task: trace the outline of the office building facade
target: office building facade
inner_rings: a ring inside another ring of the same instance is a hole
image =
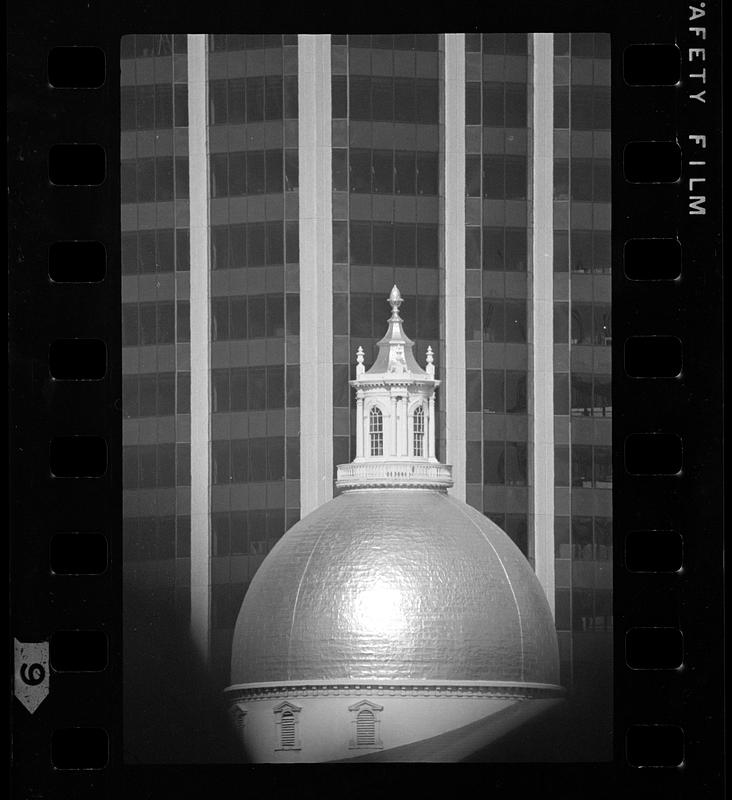
[[[558,633],[563,686],[610,685],[612,628],[610,304],[610,55],[607,34],[276,35],[136,35],[122,38],[122,228],[125,575],[137,595],[173,606],[190,627],[221,688],[227,684],[233,627],[246,587],[266,554],[288,527],[333,496],[336,466],[356,456],[355,406],[349,386],[359,345],[369,366],[389,314],[386,298],[395,283],[404,297],[402,313],[420,358],[431,346],[442,389],[437,406],[437,458],[453,466],[454,493],[504,528],[528,557],[552,607]]]

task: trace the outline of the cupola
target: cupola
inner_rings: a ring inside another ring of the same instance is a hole
[[[356,359],[356,379],[349,382],[356,392],[356,457],[350,464],[338,465],[336,486],[342,490],[372,487],[416,487],[445,490],[453,485],[451,467],[438,462],[435,453],[436,414],[435,409],[435,392],[440,383],[435,377],[434,355],[430,346],[426,350],[426,369],[420,366],[413,353],[414,343],[405,333],[399,310],[403,300],[395,284],[388,298],[391,309],[387,332],[377,344],[378,354],[372,366],[367,370],[364,364],[363,347],[358,347]]]

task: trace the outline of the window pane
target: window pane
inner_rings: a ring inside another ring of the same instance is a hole
[[[284,265],[284,233],[283,224],[280,220],[266,223],[267,246],[266,261],[268,266],[280,266]]]
[[[179,342],[186,342],[190,341],[190,305],[188,301],[178,301],[176,305],[176,340]]]
[[[373,191],[377,193],[390,194],[394,193],[394,173],[393,152],[389,150],[373,150]]]
[[[266,439],[262,438],[255,438],[250,440],[250,481],[259,482],[267,480],[266,463]]]
[[[213,483],[218,485],[229,483],[231,479],[229,464],[229,441],[213,441],[211,445],[212,465],[212,469],[213,473],[212,478]]]
[[[611,488],[612,482],[612,469],[611,448],[598,446],[594,448],[594,476],[596,488]]]
[[[465,99],[465,112],[467,125],[481,125],[481,86],[480,82],[466,82]]]
[[[555,486],[562,487],[569,487],[569,445],[555,445],[555,462],[554,466],[555,472]]]
[[[371,151],[367,150],[350,149],[350,188],[352,192],[367,193],[371,193]]]
[[[506,374],[506,413],[526,413],[527,409],[527,380],[526,373],[508,371]]]
[[[155,167],[153,159],[141,159],[137,161],[137,173],[136,177],[137,189],[137,200],[140,202],[153,202],[155,199]]]
[[[184,271],[190,269],[189,231],[186,229],[176,230],[176,270]]]
[[[483,299],[483,336],[485,341],[490,342],[504,342],[504,314],[503,301],[486,298]]]
[[[229,381],[230,385],[229,394],[229,406],[231,411],[245,411],[248,407],[248,370],[245,368],[233,368],[230,372]]]
[[[348,191],[348,150],[344,148],[333,148],[332,153],[333,189],[337,191]]]
[[[297,119],[298,115],[298,87],[297,76],[284,76],[284,117],[287,119]]]
[[[300,404],[299,380],[300,376],[299,366],[295,365],[288,365],[286,371],[286,404],[288,408],[297,408]]]
[[[278,193],[283,191],[284,184],[283,179],[283,154],[282,150],[269,150],[265,152],[266,166],[266,189],[267,193]]]
[[[571,449],[572,467],[572,486],[579,487],[592,488],[592,447],[588,445],[572,445]]]
[[[371,227],[369,223],[362,223],[352,222],[350,225],[350,251],[351,263],[355,265],[371,265]]]
[[[393,121],[394,115],[393,82],[391,78],[372,78],[371,82],[372,94],[372,119],[375,121]]]
[[[593,231],[593,261],[594,271],[600,273],[609,273],[611,270],[611,239],[609,231]]]
[[[504,87],[503,83],[489,82],[483,82],[483,125],[494,127],[502,127],[505,121],[504,108]]]
[[[249,297],[248,308],[248,321],[249,339],[265,338],[266,329],[265,296],[253,296]]]
[[[417,266],[424,268],[437,268],[439,261],[438,230],[436,225],[417,225]]]
[[[505,193],[506,199],[525,199],[527,195],[527,168],[525,156],[506,156],[505,165]]]
[[[394,82],[395,92],[395,121],[400,122],[414,122],[416,117],[415,110],[415,84],[414,80],[405,78],[396,78]]]
[[[466,227],[466,268],[481,269],[481,228],[474,226]]]
[[[333,118],[346,118],[347,114],[347,80],[346,76],[334,76],[332,78],[332,112]]]
[[[417,192],[421,195],[436,195],[438,192],[438,161],[436,153],[417,153]]]
[[[507,84],[505,96],[505,123],[506,127],[526,127],[527,123],[527,107],[526,84]]]
[[[573,271],[585,273],[591,272],[592,266],[592,233],[589,231],[572,231],[571,238],[571,262]]]
[[[246,226],[243,224],[230,226],[229,230],[228,253],[228,262],[229,268],[241,268],[246,266]]]
[[[228,191],[228,158],[226,154],[211,154],[211,192],[213,197],[222,197],[227,195]]]
[[[468,441],[466,444],[466,482],[476,484],[482,482],[481,443],[477,441]]]
[[[229,370],[225,369],[215,369],[211,371],[212,391],[212,405],[214,413],[225,412],[229,410],[230,404],[229,381]]]
[[[592,130],[593,126],[593,87],[572,85],[571,90],[571,114],[572,128],[576,130]]]
[[[349,83],[349,111],[351,119],[369,121],[371,118],[371,93],[370,78],[358,76],[350,76]]]
[[[522,442],[506,442],[506,481],[508,485],[526,485],[527,481],[527,450],[526,443]]]
[[[247,338],[247,302],[245,297],[230,297],[229,303],[230,340],[242,340]]]
[[[246,79],[246,100],[247,122],[253,122],[262,121],[264,117],[264,77],[255,77]]]
[[[395,226],[395,265],[400,266],[414,266],[416,262],[416,248],[415,237],[416,231],[414,225],[404,224]]]
[[[253,367],[248,370],[248,406],[249,410],[266,410],[266,371],[265,367]]]
[[[611,309],[609,305],[596,304],[594,307],[594,341],[596,345],[607,346],[611,345],[612,339],[611,316]]]
[[[284,297],[281,295],[268,295],[266,298],[266,337],[283,337],[285,333],[284,306]]]
[[[556,158],[554,161],[554,200],[569,200],[569,161],[565,158]]]
[[[265,184],[264,177],[264,152],[260,151],[252,151],[247,153],[246,162],[247,186],[247,192],[250,194],[260,194],[264,193]]]
[[[505,306],[505,342],[526,342],[526,305],[525,301],[506,301]]]
[[[466,411],[480,411],[482,407],[481,392],[481,370],[466,370]]]
[[[504,184],[504,156],[493,156],[485,155],[483,161],[483,197],[493,199],[504,199],[505,195]]]
[[[504,372],[501,370],[483,370],[483,406],[484,410],[494,413],[504,413]]]
[[[416,183],[415,152],[396,151],[395,156],[395,193],[411,195],[416,193]]]
[[[571,373],[571,410],[573,415],[588,416],[592,415],[592,374]]]
[[[567,373],[554,373],[554,413],[557,415],[569,415],[569,377]]]
[[[594,413],[599,416],[612,416],[611,378],[608,376],[603,376],[595,375],[594,382]]]
[[[284,456],[284,439],[281,437],[276,438],[272,437],[267,439],[267,480],[278,481],[283,479],[285,471]],[[284,524],[275,527],[275,531],[278,531],[279,535],[283,532]]]
[[[554,318],[553,322],[554,330],[554,342],[558,344],[567,344],[569,340],[569,304],[565,302],[554,302]]]
[[[587,304],[573,304],[571,311],[571,344],[592,344],[592,306]]]
[[[157,384],[157,407],[156,412],[158,416],[165,416],[175,414],[175,377],[173,373],[162,373],[158,375]]]
[[[228,191],[230,196],[243,196],[246,192],[246,154],[242,152],[229,153],[228,176]]]
[[[156,410],[156,375],[143,375],[139,377],[140,407],[140,416],[145,417],[155,416]]]
[[[417,123],[436,124],[439,122],[438,93],[437,88],[438,84],[436,80],[418,79],[416,82],[416,118]]]
[[[164,85],[155,85],[155,125],[157,129],[166,128],[171,128],[173,119],[173,106],[172,87]]]
[[[507,228],[505,236],[505,245],[506,249],[505,264],[505,269],[515,271],[526,271],[527,267],[527,237],[525,229],[517,229]]]
[[[191,381],[190,372],[178,372],[176,375],[176,413],[183,414],[190,414],[190,409]]]
[[[483,228],[483,269],[491,271],[499,271],[504,269],[505,258],[504,257],[504,228]]]
[[[264,223],[253,223],[248,226],[247,231],[247,266],[252,267],[265,266],[265,251],[266,231]]]
[[[392,266],[394,261],[393,226],[387,223],[374,223],[372,232],[373,236],[373,264],[383,266]]]
[[[592,201],[592,163],[590,159],[572,159],[571,164],[571,192],[573,201]]]
[[[560,129],[565,129],[569,128],[569,86],[554,86],[554,127]]]
[[[265,119],[270,120],[283,119],[283,89],[281,76],[267,76],[265,79]]]
[[[138,129],[152,129],[154,126],[154,86],[137,86],[136,91],[137,119],[137,125]]]
[[[139,268],[141,274],[150,274],[155,272],[156,254],[155,231],[142,231],[138,234],[139,250]]]
[[[469,197],[480,197],[481,185],[481,161],[480,156],[474,155],[466,155],[466,195]]]
[[[554,268],[554,272],[568,272],[569,252],[568,231],[554,231],[554,250],[553,254]]]
[[[372,333],[372,299],[371,295],[363,295],[351,294],[350,299],[350,325],[352,338],[367,339],[371,337]]]
[[[505,446],[504,442],[494,442],[484,441],[483,466],[484,483],[488,485],[505,485]]]
[[[213,341],[224,341],[229,339],[229,331],[228,300],[225,298],[212,298],[211,304],[212,316],[212,337]]]
[[[597,202],[610,202],[611,198],[611,172],[609,159],[593,159],[592,163],[593,179],[593,200]]]
[[[156,309],[154,303],[146,303],[140,305],[140,323],[141,339],[140,344],[145,345],[151,345],[156,343]]]
[[[246,85],[246,81],[242,78],[237,79],[232,79],[227,82],[228,96],[228,122],[231,124],[243,124],[246,119],[245,109]]]

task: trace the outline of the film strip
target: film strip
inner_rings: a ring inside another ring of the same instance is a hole
[[[560,795],[618,796],[621,791],[677,797],[717,797],[723,793],[723,657],[724,645],[722,543],[721,3],[564,4],[557,10],[517,4],[485,19],[455,21],[452,30],[609,31],[612,51],[612,302],[616,335],[612,344],[615,673],[614,760],[606,763],[486,764],[451,773],[451,780],[467,787],[477,780],[499,792],[542,787]],[[119,38],[129,32],[236,30],[242,28],[241,10],[227,6],[211,20],[191,9],[172,15],[133,3],[102,13],[83,4],[42,3],[11,10],[9,45],[11,84],[9,121],[11,421],[11,549],[13,665],[14,790],[19,798],[127,796],[133,791],[210,791],[213,767],[126,764],[123,750],[122,639],[121,237],[119,227]],[[411,764],[398,772],[370,766],[369,781],[403,790],[431,779],[436,766]],[[272,768],[260,767],[246,779],[276,792],[288,780]],[[333,771],[310,764],[308,791],[327,794]],[[225,781],[239,781],[236,765],[217,765]]]

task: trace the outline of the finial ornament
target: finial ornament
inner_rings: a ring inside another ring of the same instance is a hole
[[[392,308],[392,313],[391,320],[401,320],[398,310],[403,301],[402,297],[397,286],[394,284],[389,296],[389,302]]]
[[[434,377],[434,372],[435,372],[433,352],[431,346],[428,346],[426,354],[426,372],[432,377]]]
[[[359,346],[357,350],[356,360],[357,362],[356,373],[357,377],[363,374],[365,370],[364,363],[364,354],[363,347]]]

